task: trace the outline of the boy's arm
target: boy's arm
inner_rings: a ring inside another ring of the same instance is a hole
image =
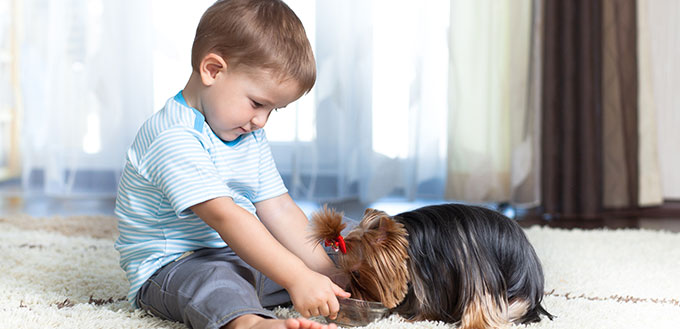
[[[258,216],[262,222],[276,239],[288,249],[304,261],[307,266],[313,270],[330,277],[334,274],[335,267],[332,261],[323,248],[314,241],[310,241],[308,227],[309,223],[307,217],[304,213],[291,198],[287,192],[281,195],[255,204]]]
[[[250,213],[234,203],[231,198],[219,197],[192,206],[191,210],[210,226],[217,231],[225,242],[245,261],[259,271],[288,290],[296,308],[303,316],[329,315],[334,318],[339,308],[335,294],[340,293],[328,278],[311,270],[296,256],[278,242],[261,222]]]

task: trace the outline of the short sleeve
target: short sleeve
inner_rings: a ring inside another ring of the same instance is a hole
[[[259,175],[259,186],[258,193],[252,201],[253,203],[266,200],[283,194],[288,191],[283,183],[280,173],[277,169],[272,155],[270,146],[267,140],[263,129],[256,131],[258,133],[256,137],[258,139],[260,156]]]
[[[186,217],[188,208],[202,202],[219,197],[231,197],[233,193],[224,182],[211,158],[200,137],[196,132],[185,127],[176,127],[167,130],[157,136],[148,149],[143,159],[143,170],[139,172],[164,193],[178,217]]]

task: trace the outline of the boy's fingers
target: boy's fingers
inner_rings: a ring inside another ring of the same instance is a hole
[[[348,292],[347,292],[335,284],[332,283],[332,288],[336,296],[347,298],[351,296],[352,295]]]
[[[317,315],[325,316],[329,316],[330,312],[329,306],[326,304],[321,304],[319,308],[319,314]]]
[[[339,311],[339,303],[337,299],[338,298],[331,298],[328,303],[329,315],[328,315],[330,319],[336,319],[338,311]]]
[[[306,309],[299,309],[297,310],[303,317],[307,318],[310,317],[310,312]]]

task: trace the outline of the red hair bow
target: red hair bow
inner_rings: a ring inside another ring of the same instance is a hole
[[[324,244],[326,245],[324,246],[331,246],[336,252],[340,251],[344,254],[346,254],[346,247],[345,242],[342,236],[339,236],[335,239],[329,240],[325,240]]]

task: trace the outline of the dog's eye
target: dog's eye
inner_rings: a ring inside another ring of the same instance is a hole
[[[352,271],[351,273],[352,277],[358,280],[360,276],[360,275],[359,271]]]

